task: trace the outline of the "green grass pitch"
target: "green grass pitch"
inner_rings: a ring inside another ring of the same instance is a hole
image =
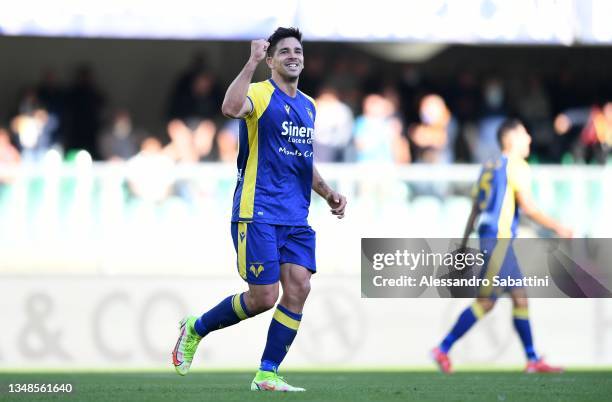
[[[248,391],[253,372],[195,372],[181,378],[172,372],[68,373],[24,373],[0,372],[0,401],[145,401],[149,402],[190,401],[237,401],[241,402],[262,400],[293,401],[421,401],[509,402],[514,401],[609,401],[612,394],[612,371],[579,371],[550,375],[528,375],[516,372],[467,372],[445,375],[434,372],[417,371],[361,372],[287,372],[285,376],[290,383],[307,388],[307,393],[291,394]],[[73,385],[73,394],[22,394],[8,393],[9,383],[69,383]]]

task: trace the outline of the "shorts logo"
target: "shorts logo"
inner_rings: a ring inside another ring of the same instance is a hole
[[[245,232],[240,232],[240,238],[241,242],[244,241],[245,236]]]
[[[290,114],[290,106],[286,104],[285,103],[284,107],[286,111],[287,114]]]
[[[256,278],[258,277],[260,273],[264,271],[264,266],[261,264],[256,265],[251,265],[249,269],[251,269],[250,270]]]

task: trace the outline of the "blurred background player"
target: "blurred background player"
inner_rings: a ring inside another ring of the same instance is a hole
[[[480,215],[478,230],[480,241],[480,250],[486,254],[486,267],[483,275],[490,279],[496,275],[518,279],[523,278],[513,247],[512,240],[516,237],[520,210],[537,223],[555,232],[558,236],[566,238],[572,236],[572,231],[537,210],[531,195],[531,183],[529,167],[525,160],[529,154],[531,137],[519,119],[508,119],[503,122],[498,131],[498,139],[502,152],[501,157],[485,164],[478,181],[472,211],[467,223],[461,248],[465,249],[467,239],[472,231],[476,218]],[[488,286],[479,288],[479,296],[471,306],[464,310],[451,330],[441,343],[432,352],[432,356],[442,372],[447,373],[453,372],[448,354],[454,343],[460,338],[481,318],[494,307],[497,299],[502,293],[508,291],[512,297],[513,307],[513,323],[523,345],[528,362],[526,368],[526,372],[559,372],[563,369],[549,365],[535,352],[529,319],[527,296],[525,289],[521,287],[514,287],[502,289]]]
[[[228,117],[244,119],[240,124],[238,166],[238,182],[236,187],[231,229],[238,260],[238,271],[249,287],[247,292],[230,296],[200,317],[187,317],[180,323],[180,335],[173,353],[173,364],[180,375],[187,374],[200,340],[212,331],[230,326],[273,308],[279,297],[279,280],[283,288],[283,293],[270,325],[260,367],[251,385],[251,390],[282,391],[305,391],[290,385],[276,373],[295,337],[302,317],[302,310],[310,289],[310,276],[316,272],[315,253],[315,233],[307,223],[311,189],[325,199],[336,216],[343,218],[346,201],[344,197],[331,189],[314,168],[312,143],[316,114],[315,102],[296,88],[304,62],[300,31],[293,28],[279,28],[266,40],[252,41],[249,61],[229,87],[223,101],[222,112]],[[271,71],[271,80],[250,84],[256,67],[264,58]]]

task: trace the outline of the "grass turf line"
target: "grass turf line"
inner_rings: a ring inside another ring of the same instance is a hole
[[[249,391],[249,387],[253,372],[216,373],[212,372],[196,372],[182,378],[173,373],[22,373],[0,373],[0,401],[130,401],[165,402],[177,400],[184,401],[231,401],[274,400],[290,398],[294,401],[467,401],[473,402],[486,401],[608,401],[612,390],[612,373],[608,371],[570,372],[561,374],[531,375],[503,372],[479,372],[457,373],[449,376],[430,372],[290,372],[286,377],[291,384],[306,387],[307,393],[291,394]],[[73,394],[9,394],[7,386],[11,383],[69,383],[73,385]]]

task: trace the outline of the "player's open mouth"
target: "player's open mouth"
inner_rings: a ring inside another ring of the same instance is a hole
[[[296,63],[290,63],[285,65],[287,66],[285,67],[292,68],[297,68],[298,66],[298,64]]]

